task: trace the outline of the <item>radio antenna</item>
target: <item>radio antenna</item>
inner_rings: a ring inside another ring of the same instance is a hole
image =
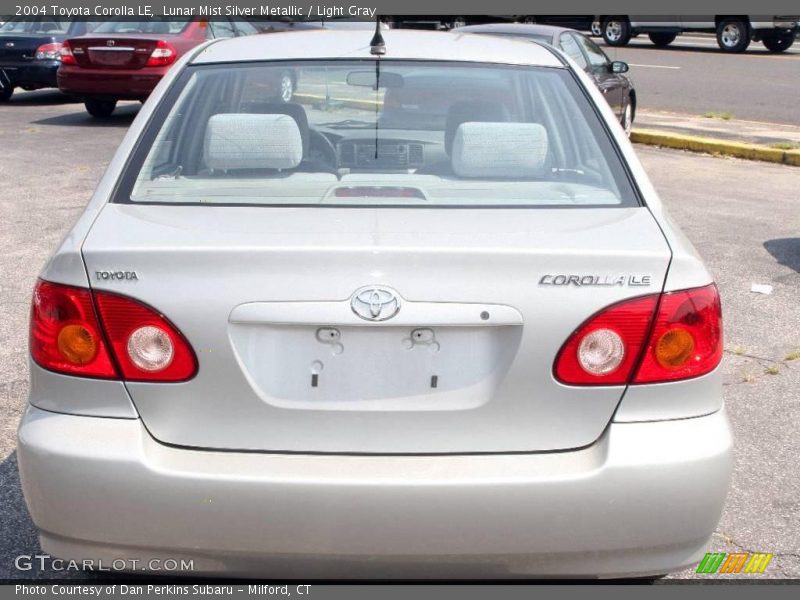
[[[370,43],[370,52],[372,55],[379,56],[386,54],[386,45],[380,30],[380,18],[379,15],[376,19],[375,33]]]

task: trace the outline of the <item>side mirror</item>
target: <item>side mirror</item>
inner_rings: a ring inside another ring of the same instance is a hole
[[[615,74],[621,74],[625,73],[629,71],[629,66],[626,62],[620,61],[613,61],[610,66],[611,68],[611,72]]]

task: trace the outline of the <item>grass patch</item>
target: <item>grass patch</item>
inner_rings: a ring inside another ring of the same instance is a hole
[[[796,150],[800,149],[800,143],[796,142],[780,142],[774,143],[769,145],[769,147],[781,150]]]
[[[703,117],[713,119],[719,119],[727,121],[733,119],[733,115],[729,112],[710,112],[703,113]]]
[[[792,351],[786,354],[784,361],[792,361],[796,360],[800,358],[800,351]]]
[[[771,367],[767,367],[764,371],[765,374],[772,375],[776,375],[780,372],[778,367],[776,366],[769,366]]]
[[[748,383],[754,383],[756,380],[756,376],[749,372],[745,372],[743,376],[743,382]]]
[[[744,354],[745,353],[745,349],[743,346],[739,345],[735,345],[732,349],[733,354],[740,356]]]

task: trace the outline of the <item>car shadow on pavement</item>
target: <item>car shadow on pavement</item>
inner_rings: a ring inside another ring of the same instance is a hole
[[[2,507],[2,535],[0,535],[0,580],[22,578],[29,578],[33,575],[30,571],[22,572],[15,568],[15,558],[21,555],[42,554],[36,530],[23,499],[18,472],[16,450],[0,463],[0,507]]]
[[[56,116],[33,121],[33,124],[44,125],[88,127],[121,127],[126,128],[130,126],[138,112],[140,105],[138,103],[120,106],[111,116],[103,118],[96,118],[91,116],[85,111],[68,113]]]
[[[46,106],[62,104],[73,104],[79,102],[76,98],[67,95],[53,89],[40,90],[24,92],[18,91],[14,93],[6,105],[7,106],[21,105],[28,106]]]
[[[764,241],[764,248],[776,259],[779,264],[790,267],[797,272],[800,272],[800,236],[793,238],[783,238]]]

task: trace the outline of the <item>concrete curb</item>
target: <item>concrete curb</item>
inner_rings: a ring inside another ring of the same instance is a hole
[[[374,110],[382,106],[383,102],[372,100],[365,100],[331,97],[327,99],[333,103],[348,107],[369,110]],[[295,93],[293,99],[300,103],[312,104],[318,102],[325,102],[326,96],[322,95],[303,93]]]
[[[723,155],[746,159],[770,162],[795,166],[800,166],[800,150],[783,150],[761,145],[674,133],[661,130],[635,128],[631,134],[631,142],[713,154]]]

